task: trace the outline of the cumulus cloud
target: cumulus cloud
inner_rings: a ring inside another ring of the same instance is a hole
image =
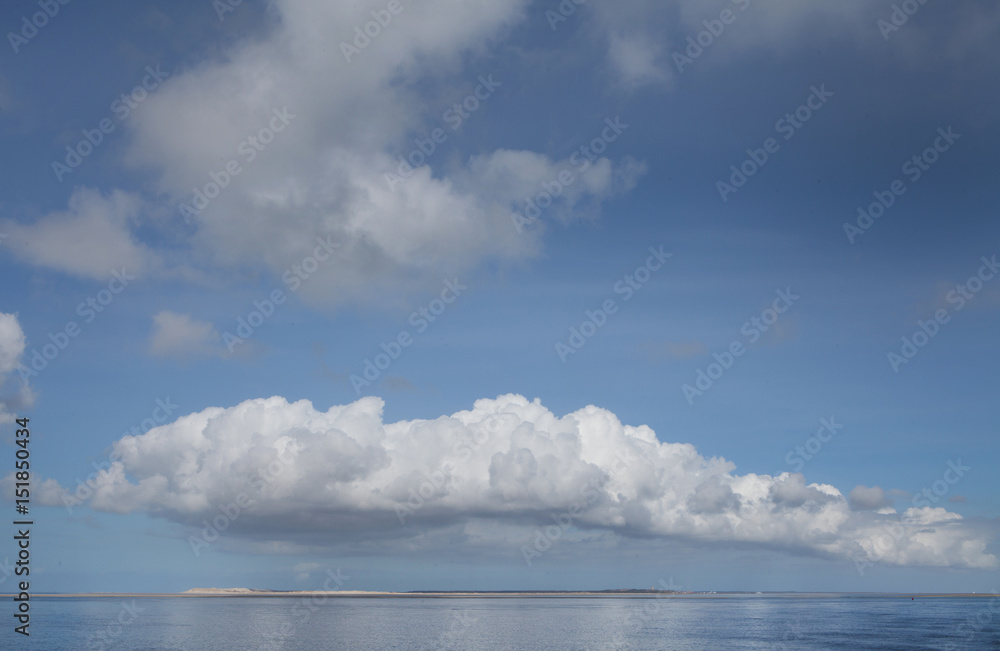
[[[354,27],[364,25],[385,4],[379,0],[333,3],[316,0],[279,0],[273,4],[278,19],[265,31],[231,45],[223,55],[175,72],[128,120],[127,164],[151,172],[157,214],[168,210],[177,221],[168,255],[140,242],[134,222],[142,203],[135,195],[112,190],[106,197],[86,188],[75,191],[66,210],[45,216],[32,224],[8,223],[13,251],[29,263],[100,279],[107,278],[108,261],[139,271],[176,272],[179,277],[238,274],[255,265],[279,276],[311,254],[317,238],[331,238],[341,246],[304,284],[298,295],[318,305],[379,301],[384,295],[431,287],[443,277],[491,261],[514,261],[537,254],[544,228],[516,232],[509,215],[568,165],[536,152],[499,149],[458,161],[435,151],[400,184],[387,183],[386,174],[399,170],[399,157],[414,149],[414,138],[442,126],[452,142],[461,134],[427,116],[440,116],[456,87],[472,93],[489,70],[474,67],[513,29],[533,15],[529,0],[500,0],[475,6],[462,0],[436,0],[407,6],[362,49],[346,58],[337,44],[354,40]],[[615,82],[630,87],[668,83],[675,75],[669,55],[724,7],[743,5],[702,0],[628,0],[585,7],[578,20],[605,51]],[[784,47],[810,39],[812,26],[823,26],[828,35],[859,25],[872,30],[871,11],[860,3],[759,1],[748,4],[715,48]],[[634,161],[601,158],[570,187],[545,217],[567,221],[599,214],[602,202],[633,187],[643,168]],[[449,93],[427,93],[421,81],[439,82],[447,77]],[[190,205],[189,225],[181,227],[179,205]],[[205,191],[206,200],[193,201],[194,190]],[[490,93],[505,93],[504,79]]]
[[[150,345],[150,353],[159,356],[178,356],[211,355],[220,353],[219,343],[222,339],[212,323],[195,320],[190,314],[181,314],[168,311],[161,311],[153,317],[153,329]]]
[[[672,79],[671,69],[663,63],[664,57],[661,46],[652,44],[647,36],[624,35],[614,31],[610,36],[609,59],[613,68],[618,74],[619,81],[626,87],[633,88],[645,85],[667,82]]]
[[[56,480],[49,478],[42,481],[32,480],[31,495],[32,500],[37,504],[45,506],[61,506],[65,505],[64,496],[69,494]],[[13,470],[0,480],[0,492],[7,502],[14,499],[17,480]]]
[[[736,474],[734,465],[722,458],[705,458],[690,444],[660,442],[649,427],[623,425],[613,413],[591,405],[559,418],[540,403],[517,395],[478,400],[472,409],[428,420],[382,422],[383,401],[369,397],[321,412],[306,400],[290,403],[279,397],[250,400],[230,408],[209,408],[135,436],[124,436],[113,445],[116,463],[102,472],[88,504],[96,510],[124,513],[140,511],[178,523],[192,533],[219,514],[222,506],[249,497],[253,503],[229,524],[226,537],[273,550],[321,549],[348,543],[362,545],[371,554],[389,540],[415,550],[447,532],[453,544],[515,555],[527,532],[575,506],[582,509],[572,522],[580,544],[603,544],[630,537],[673,538],[764,546],[795,552],[897,564],[989,568],[997,566],[982,533],[943,508],[913,508],[900,515],[852,511],[846,498],[833,486],[806,482],[802,474]]]
[[[176,228],[157,224],[174,238],[162,263],[139,242],[132,224],[140,205],[136,196],[117,191],[104,198],[93,190],[77,190],[68,209],[27,225],[10,224],[14,248],[29,263],[103,279],[109,261],[140,271],[147,268],[191,278],[194,269],[217,276],[236,276],[253,266],[280,276],[313,252],[318,237],[338,242],[338,250],[303,285],[298,295],[315,304],[366,303],[435,285],[445,275],[463,272],[487,261],[519,260],[537,254],[543,228],[518,234],[509,216],[526,195],[533,196],[569,164],[530,151],[488,150],[462,162],[435,151],[400,183],[387,182],[387,174],[399,174],[399,158],[414,149],[414,138],[441,126],[452,143],[461,137],[454,124],[441,123],[442,108],[454,102],[452,90],[427,98],[417,84],[449,77],[449,88],[488,97],[506,91],[505,81],[470,65],[524,18],[528,0],[500,0],[476,6],[462,0],[437,0],[407,6],[372,42],[346,60],[337,44],[354,40],[354,25],[364,25],[385,2],[328,3],[317,0],[280,0],[273,4],[279,19],[263,33],[236,43],[222,56],[176,72],[129,119],[126,164],[151,172],[157,214],[171,212]],[[633,187],[642,165],[600,158],[577,179],[547,216],[564,220],[597,215],[602,201]],[[182,225],[180,205],[185,208],[188,224]],[[194,201],[196,188],[208,197]]]
[[[16,314],[0,313],[0,389],[3,389],[9,379],[19,369],[26,344],[26,339]],[[0,398],[0,423],[12,422],[14,415],[9,411],[11,407],[17,408],[22,405],[30,404],[33,396],[29,387],[22,379],[19,388],[12,394],[5,392]]]
[[[0,313],[0,376],[8,375],[17,369],[24,351],[26,344],[25,336],[21,328],[16,314]]]
[[[15,255],[32,264],[86,277],[106,281],[110,276],[112,270],[125,266],[130,273],[138,273],[158,266],[158,258],[131,234],[130,225],[138,216],[142,203],[136,195],[116,190],[105,197],[94,189],[76,188],[70,198],[67,210],[50,213],[30,224],[21,224],[10,221],[4,222],[4,229],[10,234],[5,243]]]
[[[437,0],[408,5],[362,49],[345,58],[341,49],[384,3],[380,0],[334,3],[317,0],[278,0],[272,4],[277,19],[267,30],[229,46],[224,53],[184,70],[175,70],[128,120],[127,164],[150,171],[156,213],[171,212],[180,228],[179,204],[186,203],[198,211],[185,231],[161,250],[141,242],[134,224],[141,202],[134,194],[77,189],[66,210],[47,215],[32,224],[8,223],[13,252],[29,263],[100,279],[106,278],[108,261],[139,271],[152,270],[205,281],[193,268],[214,275],[237,274],[255,265],[279,276],[310,253],[317,237],[330,237],[342,246],[306,283],[298,295],[316,304],[375,301],[386,290],[396,293],[434,285],[442,277],[490,261],[518,260],[538,253],[542,228],[518,234],[508,219],[525,195],[552,181],[565,165],[535,152],[496,150],[460,162],[435,152],[398,187],[387,185],[386,174],[398,170],[398,157],[414,149],[414,138],[443,125],[431,119],[454,99],[425,87],[474,88],[488,71],[474,67],[514,29],[539,13],[527,0],[500,0],[474,5],[462,0]],[[839,39],[860,29],[871,34],[878,9],[863,3],[800,1],[625,0],[584,6],[574,19],[605,53],[616,83],[629,87],[669,83],[676,75],[669,56],[727,7],[740,16],[713,45],[713,60],[725,61],[724,52],[751,48],[790,49],[820,36]],[[602,202],[633,185],[639,169],[632,163],[604,158],[548,214],[565,220],[598,213]],[[217,183],[208,200],[193,203],[194,189],[203,190]],[[965,26],[985,24],[970,11]],[[461,133],[443,126],[452,142]],[[493,93],[506,92],[502,78]],[[225,170],[231,161],[239,171]]]
[[[414,149],[413,137],[441,126],[452,141],[458,137],[450,125],[423,118],[428,114],[441,115],[445,97],[422,98],[412,81],[452,74],[453,86],[488,97],[505,91],[505,80],[492,78],[488,69],[467,71],[463,66],[524,17],[525,0],[505,0],[474,6],[459,0],[441,0],[409,6],[348,62],[335,44],[354,39],[353,25],[363,25],[384,2],[328,3],[312,0],[282,0],[274,4],[282,19],[267,36],[235,45],[225,58],[174,74],[128,123],[131,133],[130,164],[154,170],[160,191],[176,205],[184,202],[198,210],[191,218],[196,230],[189,243],[193,255],[217,269],[234,271],[258,263],[277,275],[303,260],[320,236],[339,242],[339,250],[305,282],[299,295],[314,303],[369,302],[389,289],[397,293],[439,282],[443,274],[461,272],[489,260],[517,260],[538,252],[539,232],[518,233],[509,218],[515,203],[553,179],[566,164],[532,152],[499,150],[458,162],[435,152],[399,181],[400,159]],[[604,158],[567,191],[553,217],[593,213],[600,202],[634,184],[636,165],[616,165]],[[207,205],[192,202],[194,188],[203,189],[230,159],[239,164],[239,171]],[[255,147],[247,144],[271,124],[281,129]]]

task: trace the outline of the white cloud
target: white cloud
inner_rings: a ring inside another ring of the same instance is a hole
[[[633,88],[645,85],[668,82],[674,77],[669,67],[664,63],[662,47],[651,43],[649,38],[645,36],[623,35],[617,32],[610,33],[609,58],[614,69],[618,74],[617,79],[626,87]]]
[[[12,372],[17,368],[26,345],[25,337],[20,325],[16,314],[0,313],[0,375],[6,375]]]
[[[586,31],[597,44],[607,48],[608,63],[617,76],[614,81],[628,89],[644,85],[675,86],[680,75],[672,56],[676,51],[684,56],[688,38],[697,39],[700,32],[707,31],[706,21],[711,23],[716,33],[702,38],[703,53],[697,57],[697,69],[727,66],[735,56],[745,56],[746,52],[765,50],[783,54],[793,51],[803,44],[831,38],[842,40],[846,37],[859,42],[872,32],[881,44],[875,22],[881,7],[858,2],[829,2],[825,0],[680,0],[623,0],[615,3],[596,3],[584,15],[590,22]],[[722,10],[731,10],[733,17],[728,25],[718,21]],[[696,67],[690,64],[683,68],[684,75]]]
[[[478,7],[454,0],[409,5],[348,65],[336,44],[354,39],[353,27],[371,20],[371,9],[384,9],[384,3],[326,3],[309,0],[286,0],[277,4],[282,21],[266,39],[237,46],[226,59],[175,74],[129,123],[134,130],[130,160],[159,172],[160,189],[175,201],[190,201],[193,187],[203,187],[231,158],[239,162],[242,170],[196,219],[198,230],[191,242],[193,255],[225,270],[261,263],[278,275],[312,251],[316,237],[328,236],[341,244],[340,251],[303,285],[301,294],[308,300],[331,303],[372,300],[376,290],[399,283],[438,283],[442,274],[461,271],[490,258],[518,258],[533,252],[531,238],[518,239],[509,219],[509,206],[479,196],[475,178],[459,187],[446,177],[433,177],[424,166],[392,193],[384,174],[397,171],[397,157],[415,146],[405,137],[410,130],[422,131],[421,104],[410,85],[397,83],[400,73],[413,80],[458,70],[462,56],[481,50],[500,29],[519,20],[524,1],[508,0]],[[252,161],[238,146],[270,122],[273,109],[285,109],[293,118]],[[443,154],[431,159],[438,168],[445,163]]]
[[[93,509],[118,512],[143,511],[196,529],[243,493],[255,501],[228,529],[230,540],[251,541],[268,549],[322,548],[353,541],[372,553],[391,539],[416,549],[440,536],[452,536],[456,545],[516,553],[527,531],[551,522],[551,516],[584,505],[575,522],[580,540],[603,541],[639,536],[737,543],[846,558],[860,557],[894,564],[988,568],[997,566],[982,534],[945,509],[910,509],[902,516],[852,511],[843,495],[831,485],[807,484],[801,474],[735,475],[733,464],[721,458],[704,458],[689,444],[661,443],[650,428],[625,426],[611,412],[591,406],[562,417],[517,394],[477,401],[472,409],[434,419],[382,423],[382,400],[370,397],[320,413],[306,400],[290,403],[279,397],[246,401],[230,409],[210,408],[113,444],[122,461],[102,473],[90,504]],[[890,551],[883,542],[887,530],[895,532]]]
[[[306,300],[323,304],[381,300],[381,292],[432,286],[444,275],[460,273],[489,260],[515,260],[538,253],[540,229],[517,236],[508,218],[521,199],[551,177],[558,164],[534,152],[496,150],[456,164],[437,153],[393,194],[383,175],[395,169],[397,156],[413,149],[413,136],[442,125],[426,118],[454,99],[450,94],[427,98],[417,91],[447,77],[451,90],[490,72],[475,67],[513,28],[539,15],[527,0],[504,0],[475,4],[459,0],[435,0],[407,5],[348,64],[339,48],[385,4],[382,0],[334,3],[317,0],[278,0],[274,5],[278,19],[266,33],[242,40],[220,55],[186,70],[175,70],[128,120],[128,163],[151,171],[160,202],[152,212],[168,211],[179,221],[176,207],[234,159],[241,168],[195,220],[197,232],[170,245],[169,266],[139,241],[133,223],[140,209],[139,198],[119,191],[103,197],[92,190],[75,190],[67,211],[51,214],[30,225],[10,224],[12,251],[30,263],[100,279],[107,277],[109,263],[204,280],[193,269],[224,275],[260,265],[278,275],[307,256],[317,237],[330,237],[341,244],[340,254],[322,266],[300,292]],[[713,45],[713,54],[750,48],[787,49],[821,35],[842,39],[845,33],[873,33],[876,9],[857,2],[753,0],[743,12],[736,3],[701,0],[625,0],[588,6],[578,14],[586,33],[606,49],[616,82],[631,86],[666,83],[674,76],[669,54],[684,45],[670,41],[704,29],[703,21],[715,18],[724,6],[740,16]],[[551,215],[564,220],[598,213],[601,202],[633,186],[638,170],[629,163],[602,159]],[[245,144],[285,108],[295,117],[260,150]],[[491,184],[499,178],[497,167],[506,169],[519,193],[500,191]],[[444,127],[452,141],[462,135]]]
[[[156,256],[136,240],[129,230],[129,223],[137,218],[142,204],[138,196],[117,190],[104,197],[96,189],[76,188],[69,200],[68,210],[50,213],[31,224],[23,224],[7,221],[3,227],[10,235],[4,242],[14,254],[32,264],[104,281],[109,278],[112,270],[125,266],[130,273],[140,273],[158,265]]]
[[[372,302],[437,284],[442,276],[465,272],[486,261],[516,260],[537,254],[542,228],[519,234],[509,216],[527,194],[535,195],[569,165],[529,151],[487,151],[461,163],[436,152],[394,191],[385,178],[414,147],[413,136],[441,126],[453,142],[463,135],[439,119],[427,119],[455,101],[453,89],[431,98],[419,96],[417,83],[451,77],[449,88],[475,92],[482,76],[494,81],[489,94],[506,92],[505,81],[472,66],[513,26],[523,21],[528,0],[500,0],[477,6],[461,0],[435,0],[409,5],[348,63],[339,51],[385,2],[328,3],[317,0],[281,0],[274,5],[280,18],[266,34],[241,41],[225,53],[187,70],[172,70],[169,79],[129,119],[126,163],[152,172],[157,216],[165,208],[177,222],[172,228],[157,218],[160,235],[180,238],[160,259],[138,241],[134,222],[142,205],[136,196],[116,190],[104,198],[94,190],[76,189],[66,211],[50,214],[29,225],[10,223],[11,249],[29,263],[104,280],[112,264],[199,280],[193,269],[224,276],[260,266],[278,276],[313,252],[317,236],[337,241],[340,249],[304,283],[299,295],[314,303]],[[563,220],[597,215],[602,201],[632,188],[643,168],[632,160],[617,166],[604,157],[578,176],[548,216]],[[194,234],[181,235],[179,203],[191,203],[193,191],[216,181],[224,188],[193,218]],[[250,146],[250,139],[272,124],[276,131]],[[239,165],[238,173],[224,171],[229,160]]]
[[[450,86],[473,91],[488,69],[476,70],[469,63],[524,17],[526,0],[503,0],[475,6],[461,0],[442,0],[409,5],[347,64],[337,44],[354,39],[353,27],[371,20],[371,11],[384,8],[384,2],[327,3],[314,0],[283,0],[275,4],[282,19],[265,38],[236,45],[225,57],[173,75],[130,120],[130,164],[154,170],[160,191],[174,203],[191,201],[193,188],[201,188],[232,159],[241,170],[194,220],[197,228],[189,243],[191,257],[218,270],[234,271],[258,264],[279,275],[312,251],[316,237],[329,237],[341,246],[303,286],[300,295],[312,303],[373,302],[383,300],[384,289],[394,293],[436,285],[445,274],[461,273],[487,260],[515,260],[536,254],[541,230],[518,234],[509,216],[526,194],[536,194],[567,165],[531,152],[498,150],[460,163],[436,152],[393,192],[385,178],[414,147],[412,136],[442,126],[451,142],[463,136],[439,120],[424,121],[423,114],[436,114],[454,101],[453,92],[428,100],[417,96],[415,84],[421,79],[461,75]],[[630,161],[618,166],[602,158],[580,177],[550,216],[561,220],[597,214],[602,201],[633,186],[641,168]],[[274,109],[286,109],[293,117],[253,159],[239,146],[269,123]],[[505,80],[498,79],[493,93],[506,93]]]
[[[436,153],[393,193],[384,178],[413,147],[413,137],[443,124],[424,118],[454,100],[451,95],[427,98],[417,94],[418,82],[451,77],[453,89],[465,78],[471,91],[482,73],[474,64],[528,16],[528,0],[502,0],[476,5],[460,0],[434,0],[405,6],[348,64],[340,50],[385,2],[328,3],[317,0],[279,0],[274,6],[280,19],[264,35],[242,40],[222,55],[185,70],[176,70],[128,121],[128,164],[150,170],[161,205],[180,223],[177,206],[217,178],[224,187],[193,220],[196,231],[170,247],[169,265],[138,241],[133,223],[142,205],[136,196],[117,191],[104,198],[92,190],[75,190],[67,211],[49,215],[30,225],[10,224],[12,251],[30,263],[105,280],[110,264],[197,279],[193,268],[218,275],[236,274],[258,265],[278,276],[310,253],[317,237],[329,237],[342,245],[303,286],[300,295],[312,303],[381,302],[385,295],[433,286],[445,275],[464,272],[487,261],[517,260],[538,253],[543,228],[517,234],[509,215],[567,165],[533,152],[497,150],[458,163]],[[715,2],[686,0],[670,3],[632,0],[580,13],[607,50],[616,81],[631,86],[668,82],[673,74],[669,61],[668,27],[679,15],[686,27],[702,29],[701,21],[719,10]],[[752,35],[755,46],[804,38],[800,27],[823,16],[854,17],[859,10],[829,8],[830,3],[805,0],[801,3],[755,3],[744,12],[758,23],[730,26],[733,44]],[[633,160],[614,163],[608,158],[596,162],[545,217],[567,220],[598,215],[602,202],[633,187],[642,170]],[[278,133],[255,148],[247,143],[272,122],[276,110],[289,116]],[[220,176],[229,160],[239,164],[239,173]],[[443,126],[450,140],[462,135]]]
[[[55,480],[50,478],[39,481],[32,477],[31,498],[35,504],[46,506],[64,506],[63,498],[68,492]],[[0,495],[4,496],[5,501],[13,501],[17,482],[14,470],[13,471],[0,479]]]
[[[150,353],[159,356],[211,355],[220,353],[219,343],[221,338],[218,332],[211,323],[198,321],[188,314],[181,314],[168,311],[161,311],[152,318],[154,323],[150,346]]]
[[[857,485],[851,490],[848,497],[851,507],[856,510],[876,510],[891,506],[895,502],[880,486],[868,487],[861,485]]]
[[[8,380],[19,368],[26,345],[26,339],[16,314],[0,313],[0,387],[4,386]],[[11,422],[15,417],[10,411],[11,407],[17,408],[22,405],[30,405],[33,399],[33,395],[27,384],[22,381],[18,390],[13,396],[0,397],[0,423]]]
[[[56,480],[50,478],[39,482],[33,491],[33,496],[39,504],[47,506],[64,506],[63,496],[67,493]],[[13,494],[13,486],[11,486],[11,494]]]

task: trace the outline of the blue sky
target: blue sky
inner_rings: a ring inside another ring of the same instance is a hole
[[[997,586],[998,497],[995,393],[998,235],[996,90],[998,9],[991,2],[905,4],[910,16],[885,3],[672,0],[582,4],[543,2],[324,3],[287,0],[268,4],[246,1],[222,13],[208,1],[96,7],[68,3],[33,33],[21,19],[40,10],[34,2],[10,2],[0,15],[8,43],[0,73],[2,328],[3,449],[15,456],[13,415],[31,417],[35,584],[38,591],[174,591],[196,586],[317,587],[327,568],[343,567],[353,589],[610,588],[669,580],[693,590],[991,590]],[[240,496],[252,500],[204,549],[205,525]],[[526,199],[547,203],[547,193],[559,195],[532,220]],[[882,214],[857,232],[859,209]],[[214,196],[192,213],[196,189]]]

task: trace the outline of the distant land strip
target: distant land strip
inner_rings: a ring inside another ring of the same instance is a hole
[[[996,597],[993,593],[888,593],[866,592],[861,593],[817,592],[677,591],[643,589],[579,590],[529,590],[525,591],[509,590],[485,591],[412,591],[404,592],[347,590],[327,591],[305,591],[238,588],[195,588],[179,593],[40,593],[32,597],[79,598],[210,598],[214,597],[259,598],[301,597],[318,596],[334,598],[712,598],[757,597],[812,598],[950,598]],[[14,595],[0,593],[0,597],[13,597]]]

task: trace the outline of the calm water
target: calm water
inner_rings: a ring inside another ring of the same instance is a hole
[[[147,598],[132,600],[104,598],[32,598],[32,637],[27,641],[7,628],[0,633],[0,648],[78,651],[89,649],[120,649],[158,651],[381,649],[790,649],[1000,649],[1000,598],[976,598],[822,597],[737,596],[721,598],[440,599],[274,598]]]

